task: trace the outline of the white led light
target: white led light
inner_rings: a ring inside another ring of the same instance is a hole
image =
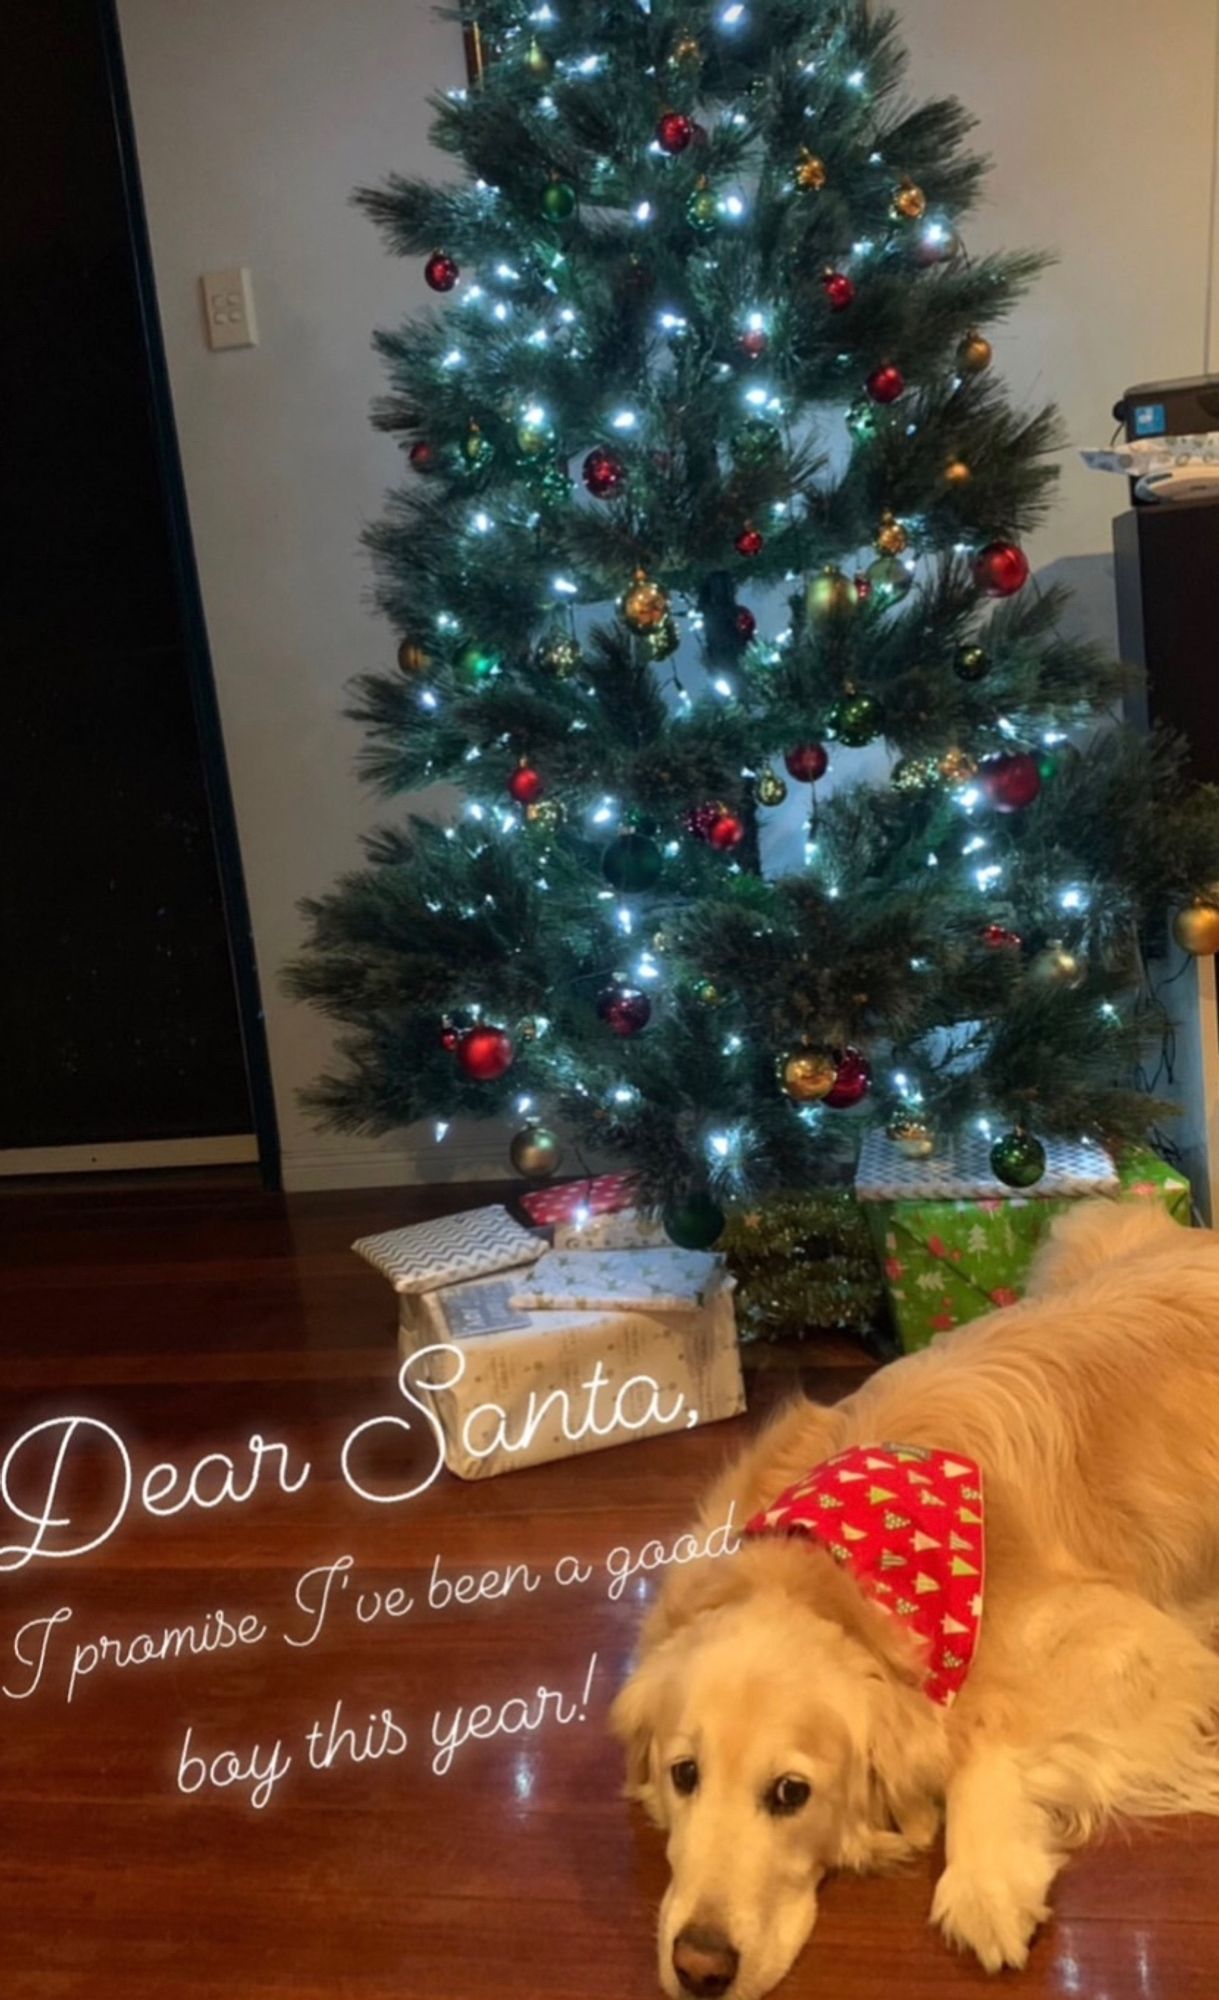
[[[1078,886],[1070,886],[1062,892],[1059,898],[1061,907],[1067,911],[1080,911],[1086,908],[1088,904],[1088,898],[1086,892]]]
[[[473,284],[468,289],[465,296],[465,303],[475,302],[484,296],[483,288],[477,284]]]
[[[552,591],[557,595],[574,597],[578,595],[578,585],[569,578],[557,577],[552,580]]]
[[[616,912],[616,920],[621,931],[626,935],[630,935],[633,929],[633,921],[630,909],[625,906],[619,906]]]
[[[449,1129],[449,1122],[444,1120],[436,1120],[434,1126],[434,1139],[435,1143],[439,1143],[443,1141]]]
[[[718,1158],[726,1158],[731,1150],[731,1142],[728,1134],[718,1133],[711,1136],[709,1140],[710,1149]]]
[[[626,431],[635,428],[639,420],[633,411],[624,409],[616,412],[611,421],[614,429]]]
[[[972,837],[962,848],[962,854],[966,856],[985,849],[988,844],[986,839],[979,834]]]
[[[618,1104],[623,1105],[636,1101],[638,1094],[631,1086],[618,1086],[612,1093],[613,1101]]]
[[[732,193],[724,198],[721,206],[726,213],[735,219],[740,218],[745,212],[745,202],[739,195]]]
[[[519,1096],[516,1102],[516,1108],[518,1115],[525,1115],[531,1109],[533,1102],[533,1098],[527,1095]]]
[[[764,388],[750,388],[745,393],[744,401],[754,407],[765,407],[769,397],[769,391]]]
[[[575,322],[576,316],[574,310],[569,307],[565,307],[560,312],[558,316],[561,322],[569,325]]]
[[[971,811],[981,803],[983,795],[980,789],[974,786],[970,786],[963,789],[957,796],[959,805],[966,811]]]
[[[717,676],[712,684],[715,691],[725,699],[731,698],[734,692],[732,683],[724,676]]]
[[[636,220],[642,223],[648,222],[652,215],[652,208],[650,202],[643,200],[637,206],[634,212]]]
[[[496,266],[496,275],[505,280],[514,281],[519,280],[519,272],[504,261]]]
[[[979,890],[984,892],[1001,880],[1003,871],[1000,866],[993,864],[975,870],[975,877]]]
[[[846,81],[852,89],[862,89],[865,82],[865,76],[863,70],[857,69],[848,74]]]
[[[731,4],[724,9],[720,17],[722,25],[732,27],[739,25],[745,17],[746,10],[739,0],[733,0],[733,4]]]
[[[992,1131],[992,1127],[990,1121],[984,1117],[980,1117],[977,1121],[977,1128],[980,1133],[987,1138],[991,1137]]]
[[[486,534],[490,532],[494,525],[492,518],[480,509],[472,518],[472,526],[479,534]]]
[[[462,365],[464,358],[461,350],[453,347],[443,358],[442,366],[449,369]]]
[[[435,710],[438,706],[437,696],[430,690],[425,690],[420,697],[420,705],[428,710]]]

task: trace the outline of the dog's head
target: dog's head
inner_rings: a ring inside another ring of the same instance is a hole
[[[655,1641],[615,1704],[611,1722],[628,1751],[628,1789],[667,1833],[671,1880],[660,1914],[659,1969],[665,1992],[757,2000],[783,1977],[809,1937],[816,1919],[818,1883],[831,1867],[872,1868],[902,1857],[935,1828],[933,1800],[942,1776],[943,1731],[918,1690],[918,1668],[899,1629],[865,1605],[860,1619],[835,1577],[824,1578],[830,1616],[807,1596],[810,1580],[821,1577],[820,1558],[803,1549],[777,1544],[752,1546],[733,1558],[688,1572],[652,1627]],[[832,1610],[840,1598],[853,1615],[842,1623]]]

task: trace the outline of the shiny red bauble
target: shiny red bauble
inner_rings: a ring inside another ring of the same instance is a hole
[[[769,346],[769,336],[763,328],[750,328],[740,336],[738,345],[750,360],[760,359],[767,353]]]
[[[446,1023],[442,1028],[440,1038],[441,1048],[450,1053],[456,1050],[461,1039],[461,1033],[452,1023]]]
[[[1020,949],[1022,942],[1021,936],[996,922],[985,927],[982,934],[983,941],[991,950]]]
[[[823,287],[831,309],[836,312],[847,310],[854,302],[856,295],[856,287],[850,277],[843,273],[835,272],[828,272],[823,279]]]
[[[738,535],[735,540],[735,546],[738,553],[744,557],[755,558],[764,548],[764,537],[752,524],[748,524]]]
[[[814,783],[824,776],[829,766],[829,755],[824,746],[818,743],[798,745],[786,754],[784,761],[789,774],[799,782]]]
[[[982,549],[975,558],[973,568],[974,577],[978,588],[990,596],[1005,598],[1017,594],[1028,581],[1031,571],[1029,561],[1023,550],[1013,543],[994,542]]]
[[[899,368],[892,364],[886,364],[874,370],[867,380],[867,391],[872,400],[883,405],[890,405],[898,401],[905,391],[906,384],[904,376]]]
[[[471,1029],[461,1036],[456,1049],[457,1064],[469,1079],[481,1082],[495,1081],[502,1077],[512,1065],[515,1055],[513,1043],[505,1030],[497,1027],[480,1026]]]
[[[585,485],[593,496],[600,499],[611,499],[621,491],[625,478],[625,467],[620,457],[607,447],[598,446],[590,451],[583,462],[582,475]]]
[[[689,809],[684,816],[683,823],[687,832],[697,838],[705,841],[709,839],[711,829],[717,820],[726,814],[727,808],[719,802],[710,802],[703,805]]]
[[[695,136],[694,124],[686,115],[676,111],[669,111],[662,115],[656,127],[656,141],[662,151],[670,155],[680,154],[690,146]]]
[[[1026,752],[1002,753],[986,759],[979,766],[979,777],[989,802],[999,811],[1007,813],[1022,810],[1034,802],[1042,789],[1042,779],[1037,758]]]
[[[434,462],[434,448],[428,440],[418,439],[409,447],[409,461],[413,469],[422,473],[432,469]]]
[[[625,1038],[639,1034],[650,1020],[652,1009],[651,999],[642,990],[620,983],[616,983],[597,996],[596,1007],[598,1015],[616,1035]]]
[[[863,1101],[871,1090],[872,1072],[870,1061],[859,1051],[849,1047],[841,1052],[838,1069],[832,1089],[822,1100],[828,1109],[852,1109]]]
[[[739,638],[746,642],[751,641],[757,631],[757,619],[755,615],[748,607],[741,606],[736,609],[734,617],[735,630]]]
[[[711,825],[707,836],[710,846],[722,853],[732,852],[741,844],[745,837],[746,828],[743,822],[735,813],[722,812]]]
[[[512,773],[508,781],[508,791],[516,803],[523,806],[531,805],[543,796],[545,787],[541,774],[533,767],[523,764]]]
[[[441,293],[450,292],[456,285],[460,275],[460,268],[455,260],[445,252],[437,251],[430,256],[424,268],[425,281],[432,290]]]

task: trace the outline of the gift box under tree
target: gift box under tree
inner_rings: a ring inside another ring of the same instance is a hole
[[[897,1333],[906,1352],[925,1347],[939,1334],[1022,1299],[1035,1254],[1048,1237],[1054,1219],[1075,1201],[1090,1196],[1159,1201],[1183,1226],[1190,1226],[1192,1211],[1188,1180],[1145,1149],[1129,1155],[1119,1167],[1100,1147],[1047,1140],[1047,1170],[1034,1195],[1014,1195],[990,1172],[987,1141],[967,1136],[927,1161],[908,1161],[880,1130],[865,1140],[856,1179],[856,1194],[870,1221]]]

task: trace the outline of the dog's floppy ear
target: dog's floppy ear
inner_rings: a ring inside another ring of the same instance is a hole
[[[663,1660],[655,1653],[644,1660],[618,1694],[610,1710],[610,1728],[626,1749],[627,1770],[625,1790],[628,1797],[640,1801],[656,1824],[663,1827],[665,1820],[658,1776],[655,1736],[662,1677],[666,1670]]]

